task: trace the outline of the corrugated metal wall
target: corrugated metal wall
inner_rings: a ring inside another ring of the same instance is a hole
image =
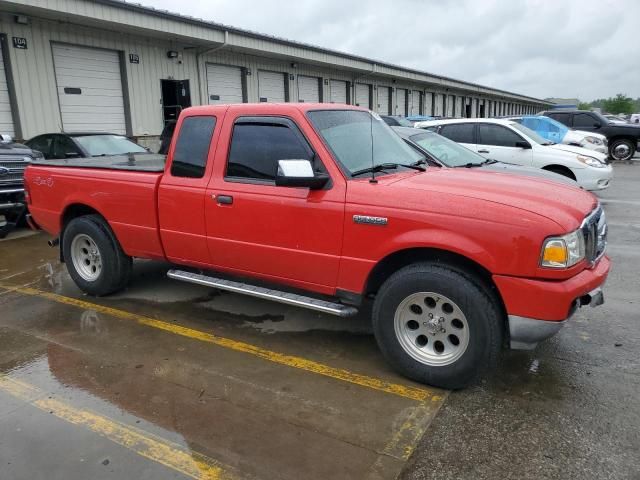
[[[126,31],[117,31],[117,23],[111,31],[30,17],[28,25],[16,24],[13,14],[0,13],[0,33],[5,33],[10,40],[13,36],[27,39],[28,49],[8,48],[22,132],[25,139],[41,133],[60,131],[62,127],[55,77],[52,49],[54,43],[93,47],[118,51],[121,57],[124,88],[129,101],[126,110],[130,126],[130,133],[137,137],[157,137],[163,128],[161,97],[161,79],[189,80],[192,104],[208,104],[206,63],[241,67],[244,74],[245,96],[250,103],[259,101],[258,72],[262,70],[282,73],[291,102],[299,97],[298,86],[298,75],[321,78],[321,98],[329,102],[331,79],[349,82],[351,103],[355,103],[355,83],[390,87],[393,99],[399,90],[422,92],[424,100],[423,114],[452,115],[453,101],[444,104],[451,94],[443,83],[431,85],[392,77],[396,70],[383,66],[370,73],[354,70],[371,68],[366,63],[355,60],[340,59],[332,53],[302,51],[302,47],[280,45],[278,56],[271,54],[241,53],[239,49],[263,49],[267,52],[274,49],[274,42],[230,33],[228,39],[233,48],[224,47],[213,53],[197,55],[206,48],[198,48],[185,42],[184,37],[197,33],[202,38],[222,43],[224,36],[222,32],[211,32],[205,28],[188,29],[180,26],[180,22],[149,19],[150,24],[133,22],[142,15],[113,17],[117,11],[111,7],[103,7],[104,11],[91,13],[128,26]],[[134,27],[154,29],[158,28],[184,36],[179,43],[132,33]],[[81,0],[39,0],[50,8],[62,11],[95,4]],[[322,64],[316,65],[283,59],[281,55],[304,56]],[[168,50],[178,51],[178,58],[167,58]],[[473,98],[472,116],[476,116],[477,98]],[[129,54],[136,55],[140,63],[130,63]],[[467,96],[470,92],[461,89],[454,94]],[[374,105],[377,105],[377,94],[374,89]]]

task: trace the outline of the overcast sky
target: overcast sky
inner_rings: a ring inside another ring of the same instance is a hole
[[[635,98],[640,96],[640,0],[294,0],[137,0],[147,5],[238,27],[367,57],[536,97],[576,97],[585,101],[624,93]]]

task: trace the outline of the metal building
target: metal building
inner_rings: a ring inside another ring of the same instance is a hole
[[[47,131],[111,131],[135,137],[142,143],[154,147],[166,122],[176,118],[182,109],[191,105],[245,102],[328,102],[361,105],[383,114],[470,117],[536,112],[548,106],[546,101],[352,55],[200,20],[117,0],[0,0],[0,131],[24,140]]]

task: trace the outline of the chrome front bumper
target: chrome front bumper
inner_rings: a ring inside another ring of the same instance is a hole
[[[578,307],[589,305],[589,306],[594,307],[604,304],[604,299],[603,290],[599,287],[577,299],[567,319],[560,321],[548,321],[513,315],[508,315],[510,339],[510,348],[518,350],[531,350],[535,348],[539,342],[548,338],[556,334],[564,325]]]

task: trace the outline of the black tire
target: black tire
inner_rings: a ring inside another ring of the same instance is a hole
[[[69,274],[80,289],[89,295],[102,296],[117,292],[125,287],[129,280],[132,268],[132,258],[124,253],[111,229],[104,219],[98,215],[86,215],[71,220],[63,231],[62,242],[63,255]],[[96,279],[92,281],[86,280],[77,270],[73,261],[71,249],[74,238],[79,235],[86,235],[94,242],[98,249],[101,260],[101,269]]]
[[[447,265],[428,263],[418,263],[404,268],[396,272],[382,285],[375,299],[373,311],[373,328],[378,345],[388,362],[401,374],[416,381],[438,387],[449,389],[460,389],[475,383],[492,367],[496,365],[502,348],[505,323],[497,303],[474,277]],[[395,323],[396,311],[407,297],[420,292],[434,292],[453,301],[466,317],[465,321],[468,326],[468,345],[459,358],[448,365],[430,365],[415,359],[402,344],[396,332]]]
[[[636,147],[635,143],[628,139],[617,139],[610,143],[609,148],[609,153],[610,157],[614,160],[623,161],[628,161],[632,159],[636,151]],[[629,154],[622,156],[618,156],[615,154],[616,148],[622,146],[627,146]]]

